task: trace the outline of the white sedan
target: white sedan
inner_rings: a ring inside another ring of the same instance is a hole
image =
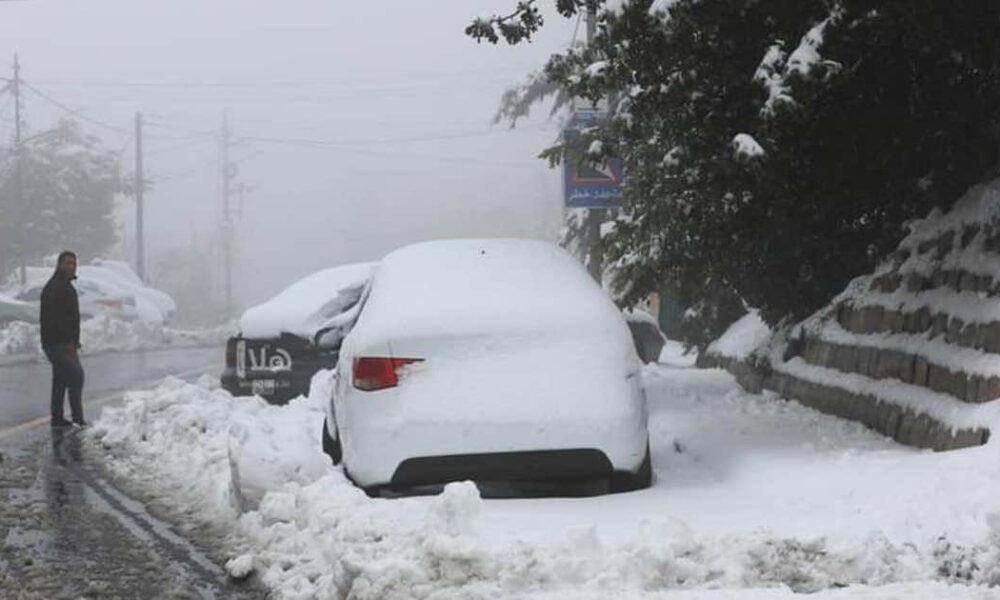
[[[640,366],[624,316],[577,262],[557,246],[532,240],[435,240],[394,251],[380,263],[362,301],[358,322],[343,343],[324,428],[324,448],[336,463],[342,461],[349,478],[370,493],[470,479],[480,483],[606,481],[613,492],[649,487],[651,476],[645,397],[639,380]]]

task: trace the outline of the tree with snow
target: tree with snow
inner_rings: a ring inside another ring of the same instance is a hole
[[[96,256],[116,242],[116,227],[113,215],[115,196],[128,190],[126,181],[120,174],[117,155],[102,148],[96,138],[84,134],[74,122],[65,119],[52,131],[41,135],[23,146],[21,170],[21,201],[17,201],[15,155],[9,150],[0,162],[0,277],[16,268],[20,255],[29,265],[66,247],[76,249],[82,258]]]
[[[688,307],[688,339],[701,345],[721,332],[745,305],[757,306],[768,323],[801,317],[823,305],[851,279],[869,270],[902,239],[906,222],[953,201],[969,186],[997,173],[1000,126],[1000,4],[983,1],[894,0],[877,4],[858,1],[633,0],[614,4],[589,0],[556,0],[560,13],[569,16],[595,5],[599,25],[592,45],[551,57],[544,76],[567,95],[595,102],[611,96],[613,118],[600,133],[603,151],[625,162],[627,213],[605,240],[616,265],[615,291],[626,305],[666,286]],[[526,1],[509,14],[479,19],[466,32],[478,40],[518,42],[537,34],[542,23],[533,1]],[[550,159],[562,159],[562,147],[545,152]]]

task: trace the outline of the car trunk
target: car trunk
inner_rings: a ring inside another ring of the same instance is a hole
[[[288,333],[276,338],[250,339],[239,337],[230,338],[227,348],[225,382],[225,387],[235,394],[242,395],[256,394],[272,402],[283,402],[301,394],[307,394],[310,377],[320,368],[332,368],[336,363],[336,348],[325,351],[318,349],[308,340]]]
[[[501,448],[533,449],[545,446],[546,439],[560,439],[559,446],[571,445],[574,439],[586,440],[601,436],[603,432],[635,420],[636,403],[628,401],[636,394],[637,365],[625,336],[527,335],[472,337],[460,339],[413,340],[391,344],[394,357],[423,360],[401,368],[397,393],[399,423],[412,431],[426,427],[429,433],[439,427],[452,432],[449,437],[461,441],[462,448],[486,452]],[[442,451],[449,451],[449,442],[440,445]]]

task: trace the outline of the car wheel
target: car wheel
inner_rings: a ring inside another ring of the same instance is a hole
[[[612,474],[610,485],[610,490],[612,493],[633,491],[650,487],[652,480],[652,476],[651,455],[648,442],[647,443],[645,456],[637,472],[633,473],[629,472],[616,472]]]
[[[334,465],[340,464],[342,457],[342,448],[339,438],[335,439],[331,437],[326,419],[324,417],[324,422],[322,436],[322,442],[323,450],[331,459]]]

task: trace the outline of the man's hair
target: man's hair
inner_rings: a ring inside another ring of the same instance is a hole
[[[73,251],[63,250],[58,256],[57,265],[61,264],[65,257],[73,257],[76,261],[77,256]]]

